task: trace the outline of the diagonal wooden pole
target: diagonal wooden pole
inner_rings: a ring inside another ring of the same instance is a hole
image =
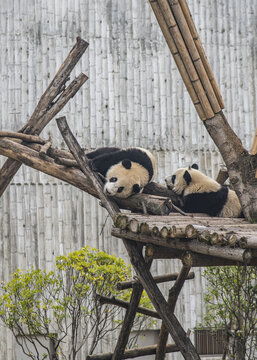
[[[19,132],[25,132],[26,134],[39,135],[42,130],[76,93],[87,79],[87,75],[81,74],[71,82],[69,86],[65,89],[65,85],[69,78],[71,72],[87,48],[89,43],[78,37],[76,43],[63,63],[52,81],[40,99],[29,121]],[[7,159],[0,171],[0,198],[7,187],[21,166],[21,162],[11,159]]]

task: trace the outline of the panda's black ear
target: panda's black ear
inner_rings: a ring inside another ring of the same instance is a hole
[[[129,159],[125,159],[122,161],[122,165],[127,169],[130,169],[131,167],[131,161]]]
[[[188,185],[189,185],[192,179],[191,176],[187,170],[186,170],[183,176],[187,184]]]
[[[191,168],[199,170],[197,169],[199,169],[198,164],[194,163],[191,167]]]
[[[138,184],[134,184],[133,187],[133,192],[135,193],[139,193],[140,191],[141,190],[139,185]]]

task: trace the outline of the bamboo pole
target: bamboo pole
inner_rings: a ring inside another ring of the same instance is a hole
[[[175,62],[192,101],[201,120],[206,120],[206,116],[196,91],[195,90],[193,85],[190,80],[188,73],[179,53],[172,37],[170,33],[164,17],[159,5],[157,1],[149,0],[154,13],[162,31],[168,46],[173,56]]]
[[[196,28],[194,23],[189,9],[186,0],[178,0],[191,33],[193,39],[198,51],[203,64],[214,91],[217,99],[222,110],[223,109],[225,108],[224,104],[219,88],[217,84],[211,68],[207,58],[201,42]]]
[[[207,119],[214,117],[214,113],[207,97],[196,70],[193,62],[187,49],[183,39],[173,15],[169,5],[168,0],[158,0],[159,5],[162,13],[164,17],[169,30],[172,37],[179,53],[184,64],[188,74],[191,82],[198,96],[203,109]]]
[[[187,22],[180,6],[177,0],[169,0],[169,2],[173,15],[184,41],[193,62],[202,84],[204,88],[214,113],[217,113],[221,111],[221,108],[206,72],[206,70],[203,64],[202,60],[200,56],[197,48],[195,44]]]

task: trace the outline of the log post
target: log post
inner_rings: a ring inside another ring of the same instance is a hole
[[[185,360],[201,360],[196,350],[175,316],[170,310],[170,308],[168,304],[164,298],[158,287],[155,283],[153,278],[151,274],[147,268],[146,264],[142,256],[138,251],[137,244],[132,241],[128,240],[124,242],[127,250],[129,254],[131,262],[134,267],[138,277],[143,286],[152,302],[156,310],[161,317],[164,323],[174,340]]]
[[[183,286],[185,281],[188,277],[189,276],[190,266],[185,266],[183,265],[174,285],[172,285],[174,286],[170,289],[168,299],[168,304],[172,313],[174,313],[176,303],[180,292]],[[160,332],[159,339],[157,346],[156,355],[156,360],[164,360],[166,351],[165,351],[168,338],[168,330],[163,322],[161,328]]]

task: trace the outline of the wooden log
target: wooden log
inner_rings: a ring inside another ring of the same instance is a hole
[[[162,283],[176,280],[178,276],[178,273],[172,273],[174,274],[170,274],[155,276],[153,277],[154,281],[158,284],[158,283]],[[117,289],[119,290],[123,290],[131,288],[136,284],[140,282],[137,280],[130,280],[132,281],[127,281],[120,283],[117,284]],[[193,279],[195,275],[192,271],[191,273],[189,273],[186,279],[186,280]]]
[[[214,113],[217,113],[221,111],[221,108],[217,99],[202,61],[197,48],[195,44],[191,33],[183,12],[178,1],[176,0],[169,0],[170,6],[176,22],[179,28],[181,34],[185,42],[185,44],[188,50],[196,69],[202,84],[204,88]]]
[[[6,137],[14,139],[14,138],[19,139],[25,142],[33,142],[41,144],[45,144],[47,142],[38,136],[36,135],[23,134],[23,133],[7,131],[0,131],[0,137]]]
[[[140,229],[140,226],[139,222],[135,219],[131,219],[129,222],[128,226],[129,230],[135,233],[138,233]]]
[[[64,181],[98,198],[98,196],[91,180],[87,177],[77,168],[71,167],[67,172],[67,167],[62,165],[58,165],[52,158],[47,156],[45,159],[40,159],[38,151],[33,150],[33,148],[38,148],[40,145],[33,144],[26,146],[17,143],[6,138],[0,138],[0,154],[15,160],[17,160],[13,163],[16,167],[17,161],[21,162],[28,166]],[[146,194],[138,194],[127,199],[115,198],[116,202],[120,208],[130,210],[134,212],[142,212],[143,210],[142,203],[146,206],[148,212],[157,215],[164,212],[166,208],[165,201]],[[57,153],[60,151],[49,149],[49,155],[56,151]],[[69,156],[70,152],[64,152]],[[169,213],[169,209],[167,209],[167,213]]]
[[[78,167],[78,165],[76,161],[75,160],[59,157],[57,158],[55,158],[55,162],[60,165],[63,165],[69,167]]]
[[[97,295],[100,304],[109,304],[121,307],[128,310],[130,303],[127,302],[119,299],[113,298],[109,298],[101,295]],[[152,310],[137,306],[136,308],[136,312],[145,315],[158,319],[160,319],[160,317],[157,312],[153,311]]]
[[[150,243],[170,248],[173,248],[183,250],[189,250],[198,253],[212,256],[234,261],[238,261],[247,264],[251,262],[252,256],[252,251],[249,249],[245,249],[237,248],[233,249],[228,247],[219,247],[212,245],[208,245],[195,240],[181,241],[176,239],[169,241],[160,237],[152,237],[140,234],[136,234],[129,232],[125,230],[121,230],[114,227],[111,232],[113,236],[121,238],[129,239],[135,241],[149,244]]]
[[[229,177],[227,170],[223,169],[220,169],[220,170],[216,179],[216,180],[219,184],[223,185],[225,182]]]
[[[150,230],[149,225],[145,222],[143,223],[141,223],[140,228],[140,233],[144,234],[148,234],[146,235],[150,234]]]
[[[128,222],[128,217],[126,215],[118,214],[114,217],[113,222],[114,222],[114,226],[115,226],[121,229],[126,229],[128,225],[129,221]]]
[[[168,237],[169,237],[170,231],[170,229],[165,226],[161,228],[160,232],[160,236],[165,239]]]
[[[39,152],[39,157],[44,158],[45,158],[45,157],[48,153],[48,152],[52,145],[52,140],[50,135],[49,139],[42,147]]]
[[[240,238],[238,243],[241,248],[244,248],[257,249],[257,235],[254,236],[248,235]]]
[[[206,116],[203,109],[198,96],[191,82],[188,74],[184,64],[178,51],[173,39],[171,35],[163,14],[159,6],[158,2],[154,0],[154,1],[150,0],[151,5],[154,13],[162,31],[169,48],[173,56],[175,62],[177,66],[182,78],[185,85],[193,103],[200,118],[200,119],[205,120]]]
[[[196,28],[194,23],[189,9],[186,0],[178,0],[185,17],[187,23],[193,38],[201,59],[205,68],[206,72],[211,83],[217,99],[218,99],[221,109],[224,109],[224,104],[219,88],[217,84],[210,65],[202,45]]]
[[[78,163],[82,171],[92,182],[100,199],[102,204],[107,210],[112,218],[114,220],[115,215],[120,212],[119,208],[115,202],[111,199],[107,199],[107,196],[103,192],[103,184],[97,173],[93,172],[91,169],[89,161],[85,154],[82,150],[76,139],[72,133],[68,125],[65,116],[60,118],[56,119],[58,127],[67,145],[74,157]]]
[[[31,117],[28,123],[20,132],[32,133],[32,127],[40,121],[44,117],[46,124],[46,119],[48,119],[48,123],[57,113],[57,109],[59,112],[63,106],[69,101],[70,97],[74,96],[77,91],[80,87],[87,79],[84,74],[78,83],[72,85],[69,89],[70,96],[68,96],[66,88],[66,96],[61,99],[54,102],[54,100],[59,93],[63,92],[65,84],[68,79],[71,72],[86,49],[89,44],[80,38],[77,38],[77,42],[66,59],[64,61],[56,75],[42,96]],[[12,159],[7,159],[0,171],[0,198],[3,193],[14,176],[22,164]],[[55,107],[55,111],[51,111],[53,106]],[[59,106],[61,100],[62,104],[62,107]]]
[[[130,333],[133,326],[134,321],[141,297],[143,290],[142,284],[138,282],[137,284],[134,284],[130,300],[129,306],[126,312],[125,316],[119,336],[116,344],[114,352],[112,356],[112,360],[117,360],[121,359],[124,354],[125,349],[128,342],[129,336]],[[150,269],[152,262],[151,258],[150,260],[149,258],[146,264],[147,268]]]
[[[136,349],[126,350],[120,359],[139,358],[137,357],[143,356],[147,356],[154,355],[156,352],[156,345],[152,345]],[[104,354],[88,355],[85,360],[112,360],[113,358],[113,354],[111,353],[102,353]],[[166,346],[166,353],[168,353],[179,352],[179,348],[174,344],[170,344]]]
[[[154,194],[158,196],[163,196],[163,197],[171,199],[172,203],[176,205],[177,206],[181,207],[183,203],[182,198],[181,196],[177,195],[174,191],[170,190],[165,186],[161,184],[159,184],[155,182],[151,182],[144,187],[143,192],[143,193],[151,195],[152,194]]]
[[[159,246],[156,246],[152,244],[147,244],[145,248],[145,253],[147,256],[151,256],[151,258],[156,259],[181,259],[182,254],[185,252],[180,250],[174,249],[170,249]]]
[[[222,258],[205,255],[195,253],[188,251],[190,252],[185,252],[181,259],[183,264],[183,265],[187,266],[196,267],[220,266],[236,266],[245,265],[241,262],[240,262],[232,260],[222,259]],[[256,266],[257,264],[257,258],[253,258],[248,264],[248,266]]]
[[[126,240],[124,243],[128,252],[131,262],[134,268],[141,283],[148,294],[149,297],[156,310],[161,317],[173,339],[183,356],[185,360],[201,360],[196,350],[190,340],[187,336],[181,325],[174,314],[170,311],[170,307],[164,298],[158,287],[155,283],[153,278],[151,274],[147,268],[144,260],[141,254],[138,252],[136,242]]]
[[[170,311],[174,313],[175,308],[178,297],[183,286],[185,281],[189,274],[190,268],[183,265],[174,285],[169,291],[168,302],[169,308],[170,306]],[[166,351],[165,351],[168,338],[168,331],[164,323],[162,323],[159,336],[156,353],[156,360],[164,360]]]
[[[184,64],[193,86],[196,92],[207,119],[211,118],[215,115],[212,109],[203,87],[199,78],[196,70],[189,53],[187,49],[182,36],[180,32],[169,5],[168,0],[157,0],[161,11],[165,19],[167,25],[171,34],[178,51]]]

